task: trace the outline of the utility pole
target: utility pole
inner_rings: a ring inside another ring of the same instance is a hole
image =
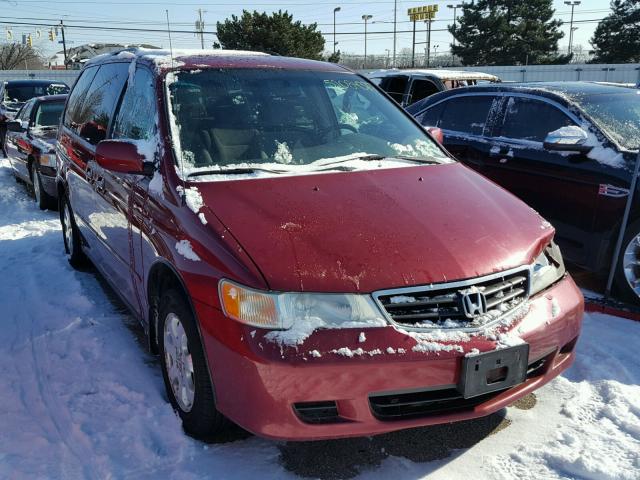
[[[394,17],[393,38],[393,66],[395,69],[396,65],[396,52],[397,30],[397,0],[394,0]]]
[[[368,22],[372,17],[372,15],[362,15],[362,19],[364,22],[364,59],[363,68],[366,68],[367,62],[367,26]]]
[[[453,9],[453,29],[454,33],[453,38],[453,45],[455,46],[456,44],[456,40],[455,36],[457,25],[457,15],[456,13],[458,8],[462,8],[464,4],[451,4],[447,5],[448,8]]]
[[[385,49],[385,50],[387,54],[386,59],[385,68],[388,68],[389,66],[390,55],[390,51],[389,49]]]
[[[204,23],[202,19],[202,15],[203,11],[199,7],[198,11],[199,19],[196,23],[196,30],[198,33],[200,37],[201,43],[201,49],[205,50],[204,49]]]
[[[333,52],[335,56],[337,43],[336,38],[336,13],[340,11],[342,7],[335,7],[333,11]]]
[[[574,17],[574,11],[575,7],[581,4],[581,1],[572,0],[570,1],[565,1],[564,4],[570,6],[571,6],[570,30],[569,41],[568,54],[572,54],[573,33],[574,31],[573,25]]]
[[[63,20],[60,20],[60,24],[62,40],[63,45],[64,61],[65,70],[68,69],[67,58],[67,54],[66,41]]]

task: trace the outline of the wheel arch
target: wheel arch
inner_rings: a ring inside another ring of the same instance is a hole
[[[148,313],[148,341],[150,351],[155,354],[159,353],[158,338],[158,313],[159,301],[162,291],[172,287],[178,289],[183,295],[194,317],[199,338],[203,349],[205,361],[214,398],[216,400],[216,391],[209,363],[209,358],[207,354],[207,348],[203,338],[198,315],[193,303],[191,296],[182,277],[176,267],[167,260],[163,258],[158,258],[151,267],[147,276],[147,295],[149,312]]]

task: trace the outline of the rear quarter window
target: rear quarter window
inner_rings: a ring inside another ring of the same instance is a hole
[[[437,125],[428,125],[431,126],[437,126],[445,130],[466,134],[479,136],[484,134],[488,114],[493,102],[493,96],[474,95],[455,97],[444,101],[437,105],[440,109],[439,119]],[[436,109],[428,120],[433,122],[433,116],[439,112]]]

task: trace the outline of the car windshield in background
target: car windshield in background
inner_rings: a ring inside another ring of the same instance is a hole
[[[68,93],[70,88],[63,84],[37,85],[13,85],[7,84],[5,91],[5,97],[7,101],[17,103],[23,103],[34,97]]]
[[[377,91],[371,84],[354,74],[330,72],[241,69],[216,70],[169,73],[167,81],[170,96],[172,132],[178,138],[177,153],[187,174],[195,170],[245,168],[270,168],[276,173],[295,170],[311,165],[310,170],[319,165],[347,161],[351,158],[369,160],[398,157],[439,163],[451,161],[420,127],[411,122],[400,109]]]
[[[36,113],[35,120],[35,127],[41,127],[58,126],[65,105],[64,101],[52,101],[41,103]]]
[[[640,148],[640,93],[635,90],[629,90],[624,93],[609,95],[588,95],[575,99],[583,110],[592,117],[595,122],[623,147],[630,150],[636,150]]]

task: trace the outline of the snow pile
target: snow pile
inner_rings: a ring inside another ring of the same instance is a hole
[[[255,438],[229,444],[205,445],[185,435],[180,421],[167,401],[158,360],[146,353],[140,328],[95,273],[73,271],[65,257],[58,212],[41,212],[23,187],[14,182],[8,162],[0,159],[0,276],[2,324],[0,331],[0,402],[0,479],[159,478],[211,478],[214,472],[224,471],[229,479],[257,478],[275,480],[294,477],[276,462],[279,452],[277,444]]]
[[[194,252],[191,244],[188,240],[184,239],[176,243],[175,247],[178,254],[189,260],[196,262],[201,260],[199,256]]]
[[[586,318],[575,366],[562,377],[554,381],[553,388],[562,400],[559,413],[551,418],[546,418],[542,425],[550,431],[549,438],[536,442],[527,441],[518,445],[513,453],[500,456],[492,460],[489,468],[491,478],[509,478],[526,474],[527,478],[561,479],[574,478],[633,480],[640,478],[640,360],[637,355],[637,346],[640,341],[640,324],[599,314],[589,314]]]
[[[149,183],[149,192],[155,195],[160,198],[164,198],[163,185],[163,180],[162,176],[158,170],[155,170],[152,178]]]
[[[179,194],[185,198],[185,202],[189,209],[195,213],[203,224],[207,224],[207,221],[205,217],[203,212],[200,211],[204,204],[201,193],[199,192],[198,188],[194,186],[186,188],[182,186],[175,187]]]

